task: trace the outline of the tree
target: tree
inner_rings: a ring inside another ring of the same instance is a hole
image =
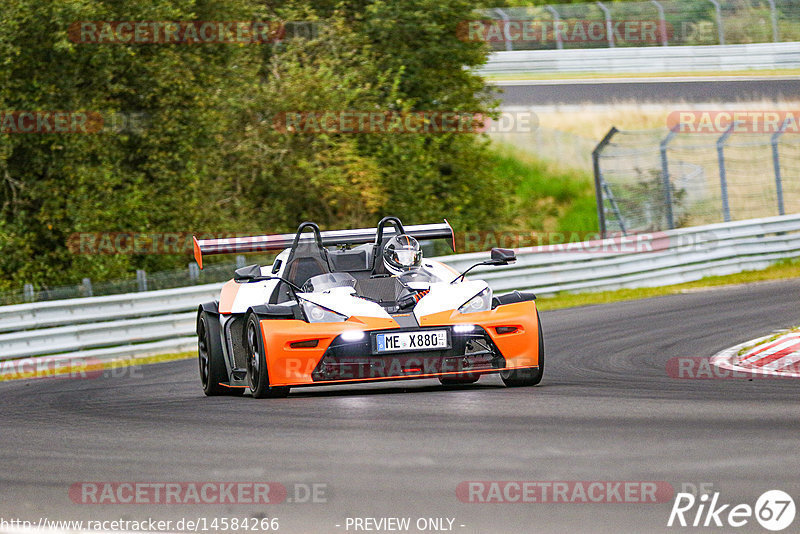
[[[288,133],[274,127],[280,112],[306,111],[455,112],[490,114],[494,104],[474,69],[486,60],[486,46],[458,39],[458,23],[471,17],[472,5],[464,0],[410,0],[401,3],[382,0],[300,2],[291,0],[266,3],[257,0],[155,0],[140,4],[107,0],[4,0],[0,17],[0,112],[69,110],[101,113],[107,128],[95,134],[0,134],[0,287],[16,287],[27,281],[44,287],[76,282],[86,275],[95,279],[119,278],[137,268],[160,269],[185,264],[189,255],[75,255],[66,246],[74,232],[279,232],[292,230],[301,220],[314,219],[326,227],[370,226],[382,215],[393,214],[412,224],[437,221],[446,216],[460,229],[501,229],[511,191],[493,175],[491,154],[484,136],[472,133],[383,134],[322,132]],[[76,21],[304,21],[316,24],[316,34],[303,36],[290,32],[271,44],[107,44],[75,42],[68,30]],[[129,119],[140,120],[133,129]]]

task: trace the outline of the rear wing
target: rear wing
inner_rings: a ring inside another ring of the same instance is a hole
[[[194,258],[201,269],[203,269],[203,256],[222,254],[262,252],[267,251],[283,250],[292,246],[296,237],[296,233],[257,236],[211,239],[198,239],[193,235]],[[351,245],[357,245],[375,242],[378,232],[378,228],[365,228],[361,229],[324,231],[320,233],[322,246]],[[453,230],[445,218],[444,223],[404,226],[405,233],[419,240],[447,239],[451,247],[455,252],[455,238]],[[383,229],[383,237],[390,237],[397,232],[394,227],[389,226]],[[315,240],[312,233],[307,236],[300,236],[299,243],[309,243]]]

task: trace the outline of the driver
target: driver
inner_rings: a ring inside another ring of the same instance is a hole
[[[420,268],[422,260],[422,252],[419,244],[417,240],[409,235],[405,234],[401,234],[391,238],[384,247],[383,256],[384,266],[387,272],[395,275],[399,275]]]

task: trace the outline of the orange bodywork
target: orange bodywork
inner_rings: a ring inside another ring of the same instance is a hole
[[[267,361],[270,384],[276,386],[323,385],[355,381],[383,380],[387,377],[316,382],[312,378],[312,373],[335,338],[347,330],[366,331],[400,328],[393,319],[354,316],[343,322],[327,323],[308,323],[298,320],[277,320],[265,319],[260,322]],[[507,369],[537,366],[539,361],[538,320],[534,301],[528,301],[500,306],[491,311],[463,314],[456,311],[447,311],[423,317],[420,326],[425,327],[445,326],[461,324],[473,324],[484,328],[505,359]],[[318,340],[317,346],[312,347],[292,348],[289,343]],[[433,377],[456,373],[439,373],[434,375],[416,374],[413,378]],[[498,334],[497,327],[514,327],[513,331]]]

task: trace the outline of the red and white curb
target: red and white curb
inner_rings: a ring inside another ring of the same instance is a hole
[[[791,378],[800,378],[800,332],[794,331],[785,334],[769,342],[757,344],[773,336],[767,336],[746,342],[722,351],[711,358],[711,363],[721,368],[743,373]],[[754,346],[740,355],[739,351],[748,346]]]

